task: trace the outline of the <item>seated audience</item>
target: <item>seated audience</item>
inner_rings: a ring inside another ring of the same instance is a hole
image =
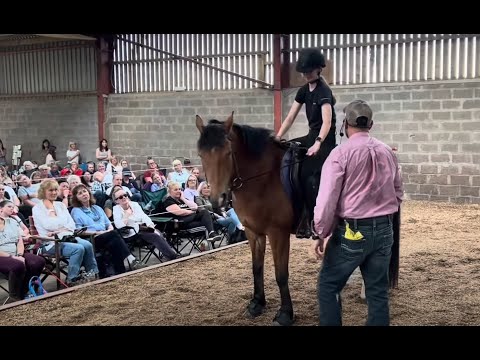
[[[35,205],[32,212],[36,229],[41,237],[57,237],[61,240],[64,236],[73,235],[75,228],[75,223],[70,214],[67,208],[62,202],[56,201],[58,194],[59,185],[55,180],[47,179],[42,182],[38,194],[38,199],[41,201]],[[98,276],[98,269],[92,245],[89,241],[76,237],[76,242],[64,242],[60,243],[61,249],[61,255],[68,258],[68,266],[67,285],[75,285],[81,282],[92,280]],[[39,251],[51,255],[55,255],[55,241],[45,242]],[[82,264],[84,266],[87,273],[84,275],[80,273]]]

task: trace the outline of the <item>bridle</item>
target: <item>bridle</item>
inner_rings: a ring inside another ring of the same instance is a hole
[[[234,167],[234,172],[235,170],[234,176],[230,183],[229,188],[228,186],[227,192],[230,193],[241,188],[242,188],[243,184],[253,179],[272,173],[276,169],[271,169],[249,177],[245,179],[242,179],[239,170],[238,164],[236,158],[235,153],[232,148],[231,156]],[[291,148],[291,142],[282,139],[279,145],[285,148]],[[284,165],[280,167],[280,170],[285,167],[298,163],[305,161],[305,156],[303,159],[290,163]],[[297,146],[297,149],[301,149],[308,150],[308,148],[301,146]],[[228,137],[229,141],[232,140]]]

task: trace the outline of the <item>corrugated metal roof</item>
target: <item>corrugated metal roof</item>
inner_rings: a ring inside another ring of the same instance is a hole
[[[49,42],[71,40],[82,40],[91,41],[96,40],[95,38],[81,34],[0,34],[0,47],[7,47],[27,45],[47,43]]]

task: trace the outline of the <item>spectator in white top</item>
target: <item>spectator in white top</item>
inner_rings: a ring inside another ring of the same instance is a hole
[[[131,202],[123,189],[116,188],[112,196],[112,198],[116,204],[113,208],[113,215],[115,227],[118,229],[128,226],[133,227],[128,233],[127,239],[133,236],[137,233],[140,238],[150,244],[153,244],[168,260],[172,260],[181,257],[174,249],[172,249],[161,233],[155,229],[155,226],[151,219],[147,216],[136,202]],[[139,225],[143,225],[150,230],[148,231],[142,231]]]
[[[104,163],[102,162],[98,162],[97,165],[97,172],[98,172],[102,173],[103,177],[103,179],[101,182],[104,188],[105,189],[106,189],[112,186],[113,181],[113,177],[111,173],[106,172],[106,167]]]
[[[107,173],[116,174],[122,174],[123,168],[119,163],[117,157],[114,155],[112,155],[109,162],[106,167],[106,171]]]
[[[70,164],[74,161],[78,163],[80,163],[80,151],[77,147],[77,145],[75,142],[71,141],[70,143],[69,141],[69,148],[66,153],[67,158],[67,162]]]

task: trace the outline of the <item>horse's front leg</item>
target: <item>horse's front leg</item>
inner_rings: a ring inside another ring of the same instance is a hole
[[[253,317],[259,316],[264,310],[266,304],[264,288],[264,258],[266,246],[266,235],[257,235],[246,227],[246,235],[248,239],[252,255],[252,266],[254,281],[254,292],[253,297],[247,308],[250,315]]]
[[[274,229],[268,235],[270,244],[272,251],[275,269],[275,273],[277,284],[279,288],[281,299],[281,306],[274,319],[274,323],[286,326],[294,324],[294,316],[293,307],[290,294],[288,280],[289,282],[289,261],[290,239],[290,234],[288,230],[283,229]]]

